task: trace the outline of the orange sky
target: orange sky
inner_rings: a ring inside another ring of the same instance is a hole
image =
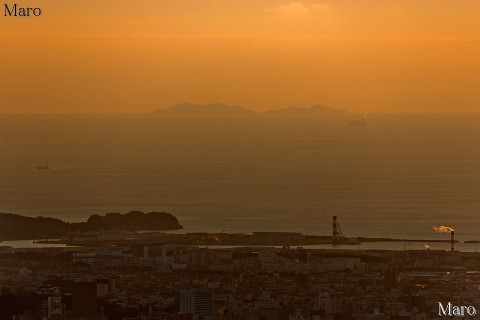
[[[320,0],[316,1],[246,0],[101,0],[29,0],[16,3],[42,7],[43,18],[8,18],[0,16],[0,57],[2,61],[0,75],[0,113],[57,112],[63,113],[94,112],[145,112],[185,101],[197,103],[222,102],[239,105],[259,111],[293,105],[307,106],[318,103],[355,112],[476,112],[480,110],[480,27],[480,0]]]

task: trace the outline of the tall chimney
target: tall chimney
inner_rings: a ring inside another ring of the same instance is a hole
[[[454,232],[452,229],[451,234],[451,252],[454,252],[455,248],[454,250],[454,240],[455,242],[454,237]]]
[[[338,235],[337,220],[337,216],[333,216],[333,230],[332,234],[334,240],[335,239],[339,236]]]

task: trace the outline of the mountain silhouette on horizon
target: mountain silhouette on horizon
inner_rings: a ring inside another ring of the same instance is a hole
[[[184,116],[238,116],[251,115],[258,114],[254,111],[239,106],[233,105],[229,105],[221,103],[205,104],[181,103],[168,108],[156,110],[152,114],[161,115]]]
[[[303,107],[293,106],[285,108],[275,109],[259,113],[255,111],[235,105],[230,105],[222,103],[203,104],[185,103],[182,103],[169,107],[157,110],[151,113],[155,115],[180,116],[233,116],[264,115],[314,115],[337,114],[346,114],[346,110],[328,107],[318,104],[316,104],[310,107]]]
[[[347,112],[342,109],[337,109],[328,107],[318,104],[308,107],[303,107],[293,106],[285,108],[266,111],[264,114],[271,115],[313,115],[334,114],[344,114]]]

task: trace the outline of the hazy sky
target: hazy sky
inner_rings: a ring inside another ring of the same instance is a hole
[[[145,112],[185,101],[197,103],[223,102],[261,110],[297,105],[305,106],[319,103],[356,112],[476,112],[480,110],[480,0],[328,0],[311,1],[253,0],[30,0],[16,2],[20,5],[39,6],[43,9],[43,18],[7,18],[0,15],[0,112]]]

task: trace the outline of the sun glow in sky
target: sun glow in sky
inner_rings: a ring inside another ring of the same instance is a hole
[[[2,62],[0,76],[0,112],[78,113],[83,112],[147,112],[184,101],[199,103],[222,102],[239,105],[259,111],[293,105],[307,106],[318,103],[355,112],[476,112],[480,110],[480,22],[480,0],[453,1],[449,0],[314,0],[310,1],[254,0],[231,1],[221,0],[111,0],[97,1],[31,0],[16,2],[21,6],[42,7],[42,18],[11,18],[0,15],[0,57]]]

